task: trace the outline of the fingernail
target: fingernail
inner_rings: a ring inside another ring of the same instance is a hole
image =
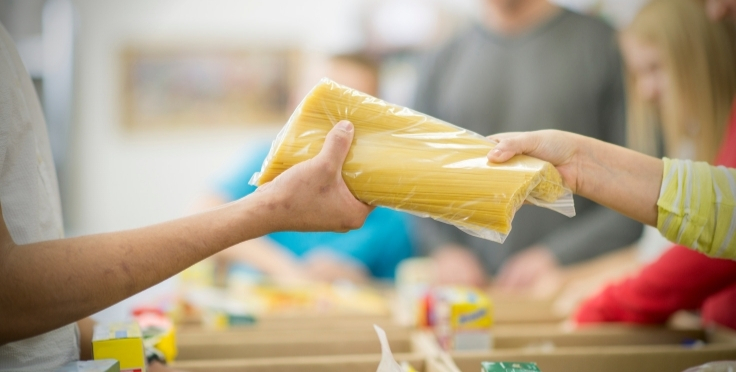
[[[498,149],[494,149],[490,152],[489,157],[500,157],[503,152],[503,151]]]
[[[337,125],[338,128],[346,132],[352,132],[353,130],[353,125],[351,122],[347,121],[340,121]]]

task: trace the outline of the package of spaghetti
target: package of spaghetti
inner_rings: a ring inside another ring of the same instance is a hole
[[[529,156],[516,156],[504,164],[488,163],[486,155],[496,144],[483,136],[400,106],[391,104],[323,78],[302,101],[274,142],[261,170],[252,177],[251,184],[258,186],[265,184],[296,164],[312,158],[319,153],[329,130],[341,120],[349,120],[354,124],[355,132],[351,149],[342,168],[342,175],[348,187],[356,198],[369,205],[386,207],[452,224],[472,235],[502,243],[510,231],[514,214],[525,202],[554,210],[571,217],[575,214],[571,191],[564,186],[560,175],[551,164]]]

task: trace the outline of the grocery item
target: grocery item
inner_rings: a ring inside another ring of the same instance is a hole
[[[526,202],[553,209],[568,216],[575,215],[571,192],[563,186],[561,176],[551,164],[528,156],[517,156],[502,165],[487,162],[487,153],[495,147],[495,143],[482,136],[409,109],[390,104],[324,78],[307,96],[298,107],[274,143],[261,171],[252,178],[251,183],[260,186],[270,181],[289,168],[318,154],[330,129],[340,120],[350,120],[355,126],[353,145],[343,166],[342,175],[351,192],[360,200],[371,205],[389,207],[452,224],[475,236],[502,242],[511,229],[511,222],[516,211]]]
[[[428,301],[428,315],[429,325],[433,328],[441,347],[446,350],[464,351],[471,350],[490,350],[493,345],[492,333],[493,319],[493,308],[491,300],[483,293],[477,289],[454,287],[443,287],[432,290]]]
[[[541,372],[536,363],[526,362],[481,362],[481,372]]]
[[[113,359],[120,362],[120,372],[146,372],[146,360],[142,333],[137,323],[133,322],[120,322],[118,323],[105,323],[97,324],[94,328],[92,343],[93,349],[93,355],[95,360],[106,359]]]
[[[176,331],[174,324],[160,309],[147,307],[140,307],[133,310],[133,316],[140,327],[142,332],[145,347],[148,354],[154,354],[156,358],[162,361],[167,362],[173,361],[177,356]]]

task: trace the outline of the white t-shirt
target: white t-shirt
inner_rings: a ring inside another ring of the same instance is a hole
[[[44,119],[36,92],[11,39],[4,27],[0,24],[0,201],[5,222],[14,242],[19,245],[54,239],[63,238],[63,228],[57,180]],[[51,371],[64,364],[79,359],[79,336],[76,324],[71,324],[41,335],[0,346],[0,371]]]

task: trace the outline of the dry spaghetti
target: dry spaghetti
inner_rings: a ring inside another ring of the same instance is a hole
[[[496,145],[480,135],[406,108],[393,105],[324,78],[300,104],[274,143],[261,171],[250,182],[259,186],[272,180],[287,169],[318,154],[330,129],[341,120],[349,120],[354,124],[355,134],[352,146],[342,170],[344,180],[355,197],[370,205],[387,207],[450,223],[476,236],[502,242],[511,229],[511,222],[515,213],[525,201],[555,210],[569,216],[574,215],[571,193],[563,185],[560,175],[551,164],[528,156],[517,156],[502,164],[489,164],[485,156]]]

